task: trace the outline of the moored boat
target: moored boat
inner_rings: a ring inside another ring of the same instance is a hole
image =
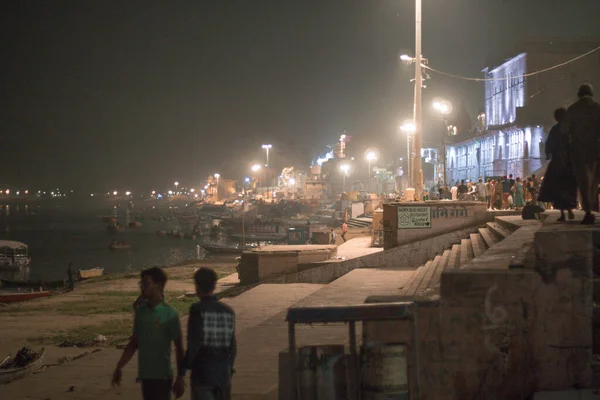
[[[245,235],[239,234],[232,234],[230,235],[232,238],[239,239],[245,238],[246,241],[254,241],[258,242],[273,241],[281,241],[286,240],[287,234],[283,233],[250,233]]]
[[[4,240],[0,240],[0,268],[11,269],[21,269],[27,267],[31,261],[28,255],[28,246],[24,243],[16,241]]]
[[[128,226],[131,228],[140,228],[142,226],[141,222],[135,221],[133,221],[128,224]]]
[[[1,285],[4,288],[10,288],[33,289],[39,289],[40,287],[44,290],[50,290],[57,289],[61,288],[65,286],[65,280],[49,281],[43,281],[21,280],[14,280],[0,279]]]
[[[244,247],[237,245],[231,245],[209,244],[201,244],[201,247],[205,249],[209,253],[232,254],[240,254],[247,250],[253,247],[248,246]]]
[[[12,303],[25,301],[43,297],[48,297],[51,293],[48,291],[39,291],[37,292],[0,292],[0,303]]]
[[[109,249],[114,250],[119,250],[128,249],[132,246],[129,243],[120,241],[114,241],[109,244]]]
[[[42,349],[37,353],[23,347],[12,360],[10,356],[0,364],[0,384],[5,384],[24,377],[36,371],[41,367],[45,353],[45,349]]]
[[[102,276],[104,271],[103,268],[91,268],[93,269],[89,269],[85,270],[81,269],[78,272],[79,281],[80,280],[89,279],[89,278]]]

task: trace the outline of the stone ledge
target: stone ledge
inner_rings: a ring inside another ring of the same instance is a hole
[[[523,226],[506,238],[485,251],[481,256],[474,259],[459,268],[460,270],[477,269],[505,269],[518,267],[519,268],[526,268],[525,264],[528,254],[534,246],[535,233],[542,227],[541,223],[537,222],[534,224],[528,224]],[[533,269],[533,266],[528,267]]]

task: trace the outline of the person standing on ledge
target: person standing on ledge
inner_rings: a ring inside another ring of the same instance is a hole
[[[564,123],[561,129],[570,138],[569,157],[574,167],[575,175],[581,196],[581,201],[585,214],[581,224],[594,224],[595,220],[592,210],[598,211],[598,199],[597,194],[600,181],[600,104],[593,99],[593,89],[591,85],[585,84],[579,88],[577,95],[579,99],[568,108]]]
[[[73,263],[71,262],[68,264],[67,275],[68,289],[70,290],[74,290],[75,284],[75,273],[73,267]]]
[[[116,367],[112,377],[112,386],[120,385],[122,377],[122,369],[138,350],[138,378],[141,382],[143,400],[170,400],[172,390],[177,398],[181,397],[185,389],[184,383],[185,369],[183,363],[184,355],[180,322],[177,312],[163,301],[164,288],[167,281],[167,276],[161,268],[153,267],[142,271],[140,284],[142,291],[142,296],[146,301],[138,305],[135,311],[133,333]],[[174,384],[170,360],[171,342],[175,344],[178,374]]]

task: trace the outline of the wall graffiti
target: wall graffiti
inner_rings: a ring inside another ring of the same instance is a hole
[[[484,307],[485,315],[490,323],[482,326],[482,329],[487,333],[485,336],[485,347],[493,353],[498,353],[505,354],[502,350],[505,344],[503,339],[501,343],[492,340],[493,333],[498,333],[499,330],[506,330],[505,322],[508,316],[508,312],[504,306],[500,305],[493,307],[492,302],[492,294],[498,290],[498,284],[496,283],[488,289],[484,301]]]

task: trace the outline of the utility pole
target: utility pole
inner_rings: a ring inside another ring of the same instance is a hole
[[[421,201],[423,193],[423,177],[421,153],[422,117],[422,76],[421,65],[422,61],[421,36],[421,23],[422,13],[421,0],[415,0],[415,83],[414,106],[414,116],[415,132],[413,142],[414,165],[413,174],[416,201]]]

